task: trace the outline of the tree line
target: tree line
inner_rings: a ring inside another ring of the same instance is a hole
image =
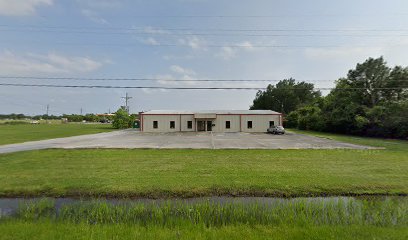
[[[275,85],[269,85],[266,90],[257,93],[250,109],[268,109],[285,113],[285,126],[299,129],[351,134],[366,136],[398,138],[408,139],[408,68],[399,66],[389,67],[382,56],[379,58],[370,58],[362,63],[357,64],[355,68],[348,72],[347,77],[339,79],[335,82],[335,86],[326,96],[322,96],[321,92],[314,89],[314,83],[298,82],[293,79],[282,80]]]
[[[80,122],[84,121],[89,122],[96,122],[111,121],[113,120],[113,116],[100,116],[93,114],[77,115],[79,114],[65,114],[57,116],[53,115],[40,115],[30,116],[22,114],[16,114],[12,113],[14,114],[0,114],[0,119],[3,120],[23,120],[27,119],[34,120],[60,120],[64,118],[68,120],[68,122]]]

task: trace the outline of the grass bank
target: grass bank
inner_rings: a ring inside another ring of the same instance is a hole
[[[194,201],[185,201],[177,200],[141,202],[118,202],[102,200],[80,201],[57,204],[51,199],[43,199],[39,201],[21,204],[14,215],[5,218],[28,221],[48,220],[75,223],[100,224],[128,224],[144,226],[153,226],[176,227],[190,224],[208,227],[217,227],[231,225],[243,225],[304,226],[320,226],[331,225],[338,226],[359,225],[393,227],[399,227],[408,226],[408,197],[381,197],[360,199],[351,197],[335,197],[333,198],[309,198],[256,200],[242,199],[221,199],[217,201],[212,200],[198,199]]]
[[[10,124],[0,124],[0,145],[10,144],[32,141],[74,136],[87,134],[91,134],[111,131],[114,130],[110,124],[20,124],[16,125]]]
[[[267,204],[263,202],[245,202],[215,203],[204,201],[193,203],[171,202],[163,202],[159,204],[147,204],[143,203],[127,204],[110,204],[103,201],[96,201],[62,205],[56,215],[56,207],[53,201],[46,200],[21,206],[17,214],[11,217],[0,220],[1,239],[132,239],[136,238],[161,239],[232,239],[238,238],[251,239],[264,239],[269,238],[282,239],[403,239],[408,233],[407,198],[391,198],[367,199],[344,198],[328,199],[288,199],[280,200]]]
[[[203,239],[303,239],[319,240],[334,239],[359,239],[363,240],[368,239],[405,239],[408,233],[407,227],[356,226],[303,226],[299,227],[285,226],[267,226],[263,225],[255,226],[226,226],[214,228],[208,228],[197,226],[187,225],[175,228],[168,228],[155,226],[149,227],[136,226],[125,224],[103,225],[98,225],[46,222],[32,222],[11,221],[0,224],[0,239],[5,239],[9,240],[16,239],[28,239],[32,240],[43,239],[85,239],[83,240],[96,239],[100,240],[107,239]]]

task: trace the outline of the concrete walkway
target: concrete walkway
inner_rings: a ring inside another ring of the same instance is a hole
[[[239,133],[143,133],[132,130],[113,131],[112,132],[78,136],[38,141],[7,145],[0,146],[0,153],[7,153],[23,151],[56,148],[70,149],[85,148],[145,148],[168,149],[266,149],[377,149],[373,147],[363,146],[335,141],[302,134],[288,133],[284,135],[259,134]]]

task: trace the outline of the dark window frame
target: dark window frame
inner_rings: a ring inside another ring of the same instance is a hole
[[[175,129],[175,125],[176,125],[175,121],[170,121],[170,129]]]
[[[269,125],[270,129],[271,127],[275,127],[275,121],[269,121]]]
[[[154,129],[158,129],[158,121],[153,121],[153,127]]]
[[[192,129],[193,127],[193,121],[187,121],[187,129]]]
[[[231,121],[226,121],[225,124],[225,128],[227,129],[231,129]]]
[[[248,129],[252,129],[253,127],[253,121],[247,121],[247,127]]]

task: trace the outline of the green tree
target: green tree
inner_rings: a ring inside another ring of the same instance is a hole
[[[127,112],[127,111],[121,108],[115,113],[112,124],[114,128],[119,129],[124,129],[132,127],[132,125],[135,119],[134,120],[134,116],[130,116]]]
[[[295,79],[289,78],[291,79],[286,79],[279,82],[275,85],[268,85],[266,91],[258,91],[253,101],[253,105],[249,108],[252,110],[256,110],[267,109],[281,112],[285,114],[289,113],[293,111],[302,106],[312,103],[321,96],[320,92],[314,90],[314,85],[310,83],[300,82],[296,83]]]
[[[325,127],[328,131],[374,136],[403,137],[399,132],[403,133],[405,128],[404,113],[408,114],[408,110],[406,103],[408,96],[407,92],[408,84],[408,69],[398,66],[392,68],[388,67],[382,57],[376,59],[370,58],[363,63],[356,65],[356,68],[349,71],[347,77],[338,80],[334,89],[325,97],[324,102],[321,106],[322,112],[322,117],[325,121]]]

